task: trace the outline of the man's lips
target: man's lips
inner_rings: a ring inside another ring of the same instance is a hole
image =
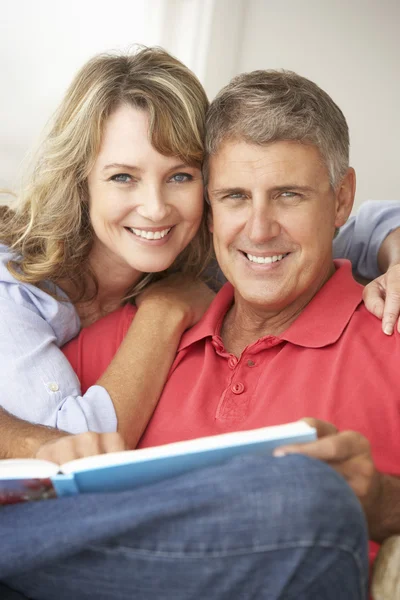
[[[255,254],[243,251],[240,251],[244,257],[246,257],[248,261],[257,264],[270,264],[281,261],[288,256],[289,252],[282,252],[276,251],[276,253],[260,254]]]

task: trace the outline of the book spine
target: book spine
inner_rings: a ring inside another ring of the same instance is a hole
[[[80,493],[73,474],[57,474],[51,478],[54,488],[58,497],[77,495]]]

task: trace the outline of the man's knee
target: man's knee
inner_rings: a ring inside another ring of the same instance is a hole
[[[230,498],[226,506],[227,514],[234,512],[241,524],[241,529],[254,532],[260,545],[269,543],[338,544],[359,548],[362,560],[366,560],[367,550],[367,529],[360,503],[344,479],[325,463],[299,455],[292,455],[283,458],[265,457],[246,457],[230,462],[223,478],[225,501]]]

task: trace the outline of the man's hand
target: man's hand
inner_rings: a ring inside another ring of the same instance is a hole
[[[121,435],[117,433],[101,433],[87,432],[82,434],[72,435],[67,435],[54,440],[49,441],[40,446],[36,454],[35,458],[54,462],[60,464],[73,460],[94,455],[123,451],[128,449]]]
[[[393,333],[397,321],[397,329],[400,333],[400,264],[396,264],[388,268],[387,272],[371,282],[364,288],[363,297],[364,302],[367,309],[378,318],[382,320],[382,328],[385,334],[390,335]]]
[[[274,453],[275,456],[283,456],[288,454],[297,453],[324,461],[344,477],[359,499],[363,507],[370,530],[370,534],[373,539],[379,537],[379,514],[380,498],[382,493],[384,476],[376,470],[371,454],[370,445],[367,439],[356,431],[346,431],[340,432],[332,425],[323,421],[307,418],[306,422],[317,430],[318,440],[310,443],[289,445],[277,448]]]

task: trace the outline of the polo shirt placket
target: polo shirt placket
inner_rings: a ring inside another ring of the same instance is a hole
[[[247,418],[251,410],[251,404],[257,401],[256,393],[261,373],[261,358],[259,354],[263,353],[263,363],[272,360],[283,344],[282,340],[274,336],[268,336],[246,347],[239,358],[226,351],[220,336],[213,336],[211,343],[216,353],[225,359],[227,385],[220,398],[215,415],[216,420],[233,426],[238,425]]]

